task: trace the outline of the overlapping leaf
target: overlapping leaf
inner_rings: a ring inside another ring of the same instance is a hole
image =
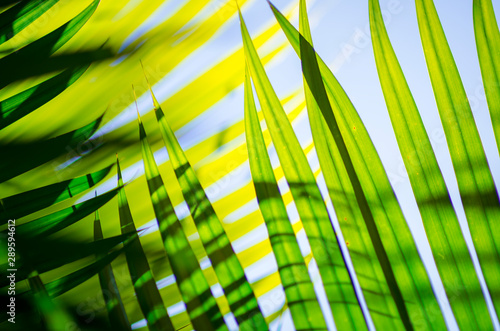
[[[473,0],[473,7],[474,29],[479,60],[485,92],[498,148],[500,152],[500,33],[491,0]]]
[[[138,236],[127,199],[124,189],[121,171],[118,159],[117,160],[118,182],[119,195],[118,195],[120,223],[122,233],[134,233],[130,239],[125,243],[128,247],[124,250],[130,275],[140,307],[149,327],[153,331],[173,331],[175,330],[169,317],[158,289],[147,259]]]
[[[86,143],[86,142],[98,128],[102,118],[100,118],[95,121],[90,123],[85,126],[75,130],[50,139],[21,144],[13,143],[0,145],[0,153],[3,158],[0,168],[0,183],[8,180],[24,173],[43,164],[48,162],[65,153],[72,155],[77,153],[74,150]]]
[[[98,274],[103,298],[105,302],[110,324],[113,330],[121,330],[119,331],[131,330],[131,328],[116,282],[113,270],[111,264],[107,264]],[[94,238],[95,242],[104,241],[98,209],[95,213],[94,228]],[[106,256],[102,251],[95,255],[99,258]]]
[[[19,255],[16,260],[17,271],[16,278],[19,281],[27,279],[32,269],[36,270],[40,273],[51,271],[65,265],[96,254],[103,253],[107,253],[119,244],[124,242],[131,234],[125,234],[104,239],[97,242],[86,243],[78,241],[49,238],[42,237],[42,238],[25,237],[21,235],[16,235],[16,251]],[[8,279],[0,279],[0,287],[8,286]],[[8,269],[6,262],[1,268]],[[37,247],[37,249],[32,249],[32,247]]]
[[[13,6],[0,14],[0,44],[8,40],[13,37],[29,25],[60,1],[58,0],[48,0],[41,2],[38,0],[31,0],[29,1],[22,1]]]
[[[39,188],[21,193],[15,195],[0,199],[0,224],[5,224],[8,219],[16,219],[27,215],[65,200],[75,196],[100,182],[109,173],[111,166],[104,169],[89,174]]]
[[[279,190],[263,137],[255,105],[249,72],[247,68],[245,78],[245,127],[249,161],[254,184],[260,209],[265,220],[274,254],[277,262],[281,280],[285,291],[288,306],[292,316],[296,330],[328,330],[306,266]]]
[[[298,211],[306,233],[321,276],[334,318],[345,329],[366,329],[366,322],[359,304],[359,293],[356,293],[352,284],[352,276],[345,264],[344,252],[339,247],[335,233],[324,202],[317,184],[303,151],[296,137],[280,102],[273,89],[261,63],[241,15],[240,13],[241,27],[246,59],[269,130]]]
[[[399,314],[403,323],[408,327],[410,323],[404,301],[378,231],[376,227],[374,218],[362,189],[351,159],[341,135],[330,105],[318,66],[315,52],[312,46],[312,37],[310,33],[305,1],[301,0],[300,5],[300,34],[305,37],[300,37],[300,50],[304,75],[304,88],[310,122],[314,141],[321,167],[337,217],[347,242],[353,264],[375,326],[381,328],[401,326],[400,322],[390,316]]]
[[[32,238],[42,236],[47,236],[63,229],[91,214],[108,202],[118,193],[118,189],[113,189],[113,190],[91,199],[78,204],[53,213],[23,224],[17,226],[16,230],[18,234],[28,238]]]
[[[324,62],[316,55],[320,72],[326,88],[326,92],[336,121],[352,162],[370,209],[376,222],[376,228],[383,239],[382,244],[386,252],[397,283],[402,294],[410,318],[414,324],[425,323],[429,329],[433,326],[439,329],[445,327],[444,320],[441,315],[436,317],[435,311],[439,308],[426,272],[415,245],[414,240],[410,232],[379,157],[364,125],[351,102],[339,83]],[[273,11],[285,34],[296,53],[300,56],[301,52],[301,38],[299,33],[278,10],[273,7]],[[368,227],[371,239],[376,238],[374,228]]]
[[[57,303],[53,302],[49,296],[47,291],[37,272],[35,271],[29,276],[29,283],[33,297],[34,304],[38,309],[42,318],[42,325],[38,326],[48,331],[57,331],[66,329],[70,325],[76,324],[66,311]]]
[[[460,194],[474,244],[488,289],[492,298],[498,317],[500,313],[500,259],[500,204],[498,192],[495,186],[482,144],[462,82],[442,27],[435,7],[432,0],[416,0],[417,15],[422,43],[431,81],[457,180]],[[478,316],[482,314],[480,306],[475,311]]]
[[[48,60],[50,56],[70,40],[82,27],[94,13],[99,3],[99,0],[95,0],[84,9],[80,14],[62,26],[45,36],[22,48],[0,59],[0,67],[4,68],[4,72],[0,80],[0,89],[14,81],[32,76],[33,75],[47,72],[47,68],[48,64],[53,63]],[[81,60],[87,62],[93,59],[88,57],[89,53],[85,56],[72,58],[67,62],[68,66],[82,66]],[[99,57],[110,57],[109,53],[100,51],[95,54]],[[26,63],[21,67],[17,65],[19,63]],[[46,61],[45,65],[39,65]],[[40,70],[40,72],[33,72]]]
[[[485,301],[482,297],[480,285],[454,210],[447,189],[421,118],[389,39],[384,25],[382,15],[378,1],[372,0],[370,4],[370,19],[374,51],[381,84],[398,143],[421,215],[423,222],[436,263],[439,272],[459,326],[465,329],[487,329],[492,327]]]
[[[83,75],[87,67],[82,67],[74,69],[68,69],[57,75],[37,85],[15,95],[0,102],[0,130],[4,128],[34,111],[61,93]]]
[[[268,328],[257,302],[256,298],[222,225],[199,181],[168,123],[161,107],[151,91],[157,119],[160,126],[161,133],[177,178],[181,187],[184,198],[189,207],[190,211],[207,254],[211,261],[220,284],[224,290],[231,309],[241,329],[258,330],[264,330]]]
[[[56,297],[72,289],[88,280],[94,276],[101,271],[104,267],[108,266],[111,262],[123,252],[123,247],[122,249],[112,252],[100,258],[96,261],[72,273],[44,285],[50,297]]]
[[[155,214],[168,258],[186,306],[194,328],[200,330],[227,330],[223,317],[201,268],[176,215],[153,156],[143,125],[139,117],[139,126],[143,157],[147,181]]]

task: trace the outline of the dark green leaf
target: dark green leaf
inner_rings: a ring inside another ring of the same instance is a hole
[[[117,158],[118,183],[119,193],[118,197],[120,222],[122,233],[135,233],[126,243],[125,255],[130,275],[141,310],[151,331],[173,331],[175,330],[170,319],[158,289],[147,259],[138,236],[124,189],[120,166]]]
[[[119,331],[124,330],[124,331],[131,330],[130,324],[119,292],[111,264],[108,264],[98,273],[101,289],[106,306],[111,327],[115,330]],[[102,230],[98,209],[95,213],[94,230],[94,238],[95,242],[101,242],[104,240]],[[107,256],[101,250],[97,255],[98,259]]]
[[[95,242],[86,243],[65,238],[61,239],[41,237],[36,238],[28,237],[16,234],[16,246],[19,257],[16,261],[17,268],[16,279],[19,281],[27,279],[31,270],[37,270],[41,273],[47,272],[62,266],[99,253],[106,253],[119,244],[124,242],[131,234],[126,234],[108,238]],[[0,287],[8,286],[8,279],[0,279]],[[6,263],[0,267],[7,269]],[[4,241],[0,243],[7,245]]]
[[[54,98],[75,82],[85,71],[87,67],[81,68],[69,69],[37,85],[11,97],[0,102],[0,130],[4,128],[36,110],[43,105]]]
[[[44,70],[40,63],[46,61],[55,52],[70,40],[83,26],[89,19],[95,11],[99,3],[99,0],[95,0],[79,14],[71,20],[52,32],[15,52],[8,55],[0,59],[0,67],[4,68],[4,73],[0,78],[0,89],[17,80],[22,79],[31,74],[25,70],[24,66],[39,69]],[[37,63],[34,67],[31,66],[32,63]]]
[[[112,167],[110,166],[99,171],[75,178],[25,192],[12,196],[0,199],[0,225],[6,223],[10,219],[17,219],[60,202],[73,197],[83,192],[92,187],[106,177]]]
[[[58,0],[32,0],[28,1],[21,1],[7,10],[0,14],[0,44],[1,44],[10,39],[16,35],[60,1]]]
[[[50,139],[26,143],[11,143],[0,145],[0,153],[3,159],[0,165],[0,183],[15,177],[54,159],[66,152],[69,158],[78,154],[74,151],[85,144],[94,145],[87,141],[98,128],[102,117],[81,128]]]
[[[97,274],[105,267],[110,265],[110,263],[124,251],[124,248],[105,255],[101,257],[96,261],[85,267],[65,276],[46,284],[45,285],[47,291],[49,296],[53,298],[63,294],[68,291],[83,283]]]
[[[62,210],[53,213],[35,220],[16,226],[16,230],[17,234],[30,238],[41,236],[47,236],[63,229],[84,218],[103,206],[109,201],[118,193],[119,189],[116,188],[111,191],[86,201]]]

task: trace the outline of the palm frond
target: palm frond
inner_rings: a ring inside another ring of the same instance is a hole
[[[500,287],[498,275],[500,271],[500,230],[496,220],[500,219],[500,202],[499,197],[476,125],[460,76],[440,22],[436,9],[432,1],[416,1],[417,15],[422,43],[431,81],[452,161],[463,205],[477,254],[482,267],[483,273],[496,309],[500,312]],[[484,314],[484,306],[473,306],[474,313],[480,315]],[[484,321],[484,317],[478,319]]]
[[[215,299],[212,294],[210,288],[197,259],[184,233],[180,222],[175,213],[157,166],[142,123],[139,117],[139,127],[145,171],[154,211],[168,258],[191,320],[192,326],[198,329],[203,328],[210,330],[226,330],[224,319]]]

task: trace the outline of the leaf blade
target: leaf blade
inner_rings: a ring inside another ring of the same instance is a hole
[[[129,245],[125,251],[125,255],[130,275],[137,298],[142,312],[147,322],[148,327],[153,331],[173,331],[175,330],[168,315],[145,254],[138,236],[124,189],[120,166],[117,157],[118,186],[119,192],[118,197],[120,222],[122,234],[129,233],[134,233],[127,243]]]
[[[39,84],[0,102],[0,130],[8,126],[26,116],[57,96],[81,77],[88,67],[69,69]]]
[[[246,58],[256,90],[273,142],[275,146],[287,180],[308,238],[316,261],[335,320],[346,329],[367,329],[366,322],[360,307],[358,295],[352,287],[352,276],[345,265],[344,254],[338,244],[338,239],[334,231],[324,202],[309,164],[288,120],[280,102],[273,89],[256,51],[240,12],[240,23]],[[345,283],[351,283],[351,286],[341,286]]]
[[[497,220],[500,219],[500,202],[498,192],[495,186],[480,137],[474,119],[460,76],[433,2],[418,0],[416,4],[420,34],[429,74],[451,157],[462,201],[469,227],[485,280],[498,316],[500,312],[500,280],[498,276],[500,272],[500,225]]]
[[[257,300],[221,223],[210,201],[168,123],[161,107],[151,91],[157,119],[164,142],[177,178],[181,187],[184,198],[190,209],[191,214],[198,230],[200,238],[211,261],[218,279],[225,292],[230,307],[242,329],[267,330],[268,327],[258,305]]]
[[[222,314],[212,293],[198,261],[177,217],[165,187],[150,147],[144,127],[139,117],[138,119],[142,152],[149,192],[160,232],[169,261],[188,311],[194,329],[219,330],[227,330]]]
[[[484,87],[494,132],[496,138],[497,146],[500,152],[500,64],[500,33],[491,0],[473,0],[473,7],[474,30],[475,34],[476,44]]]
[[[58,0],[48,0],[41,3],[39,0],[30,0],[32,1],[20,2],[0,14],[0,45],[13,37],[20,32],[60,1]]]
[[[113,190],[91,199],[78,204],[53,213],[34,220],[17,226],[18,233],[29,238],[35,238],[49,235],[64,229],[94,212],[112,199],[118,193],[118,189],[113,189]]]
[[[0,145],[0,153],[6,158],[0,165],[0,183],[7,181],[54,159],[66,152],[67,155],[76,154],[75,149],[85,143],[96,131],[102,119],[102,116],[95,121],[88,124],[78,129],[58,136],[50,139],[21,144],[10,144],[4,143]]]
[[[111,327],[115,330],[131,330],[130,324],[124,307],[111,264],[108,264],[98,273],[99,281],[104,301],[105,301],[109,320]],[[102,241],[104,239],[98,210],[96,210],[94,224],[94,242]],[[104,255],[101,250],[96,256],[101,259]]]
[[[413,305],[407,305],[410,317],[417,323],[423,319],[427,325],[433,325],[440,329],[445,328],[444,318],[433,313],[439,308],[424,266],[417,251],[415,243],[376,150],[361,119],[349,98],[333,74],[323,61],[318,55],[318,64],[334,114],[354,165],[365,195],[371,199],[367,201],[377,223],[377,228],[384,239],[383,244],[395,273],[397,275],[396,280],[406,302],[411,302]],[[287,38],[297,54],[300,58],[300,34],[279,11],[273,8],[273,12]]]
[[[487,329],[493,326],[489,322],[486,303],[481,295],[481,288],[464,238],[446,186],[417,107],[393,49],[383,23],[382,13],[378,1],[372,0],[370,4],[370,13],[374,50],[380,80],[397,140],[410,180],[437,267],[459,326],[465,329],[476,328]]]
[[[1,199],[0,224],[5,224],[8,219],[17,219],[70,198],[92,187],[106,177],[112,167],[110,166],[101,170],[82,176],[21,193]]]
[[[300,48],[305,94],[309,117],[315,145],[317,149],[319,161],[327,184],[330,188],[341,185],[339,175],[343,176],[344,183],[341,189],[345,196],[350,190],[356,201],[351,202],[352,209],[345,208],[349,203],[346,196],[340,200],[330,193],[339,222],[349,237],[355,236],[349,223],[341,220],[353,218],[354,209],[358,212],[364,225],[359,224],[358,230],[362,229],[371,241],[372,254],[380,263],[371,266],[382,272],[384,276],[381,282],[390,294],[386,299],[388,306],[385,312],[379,298],[367,301],[368,309],[380,316],[374,320],[375,327],[395,327],[392,322],[401,327],[398,322],[384,319],[394,313],[398,314],[406,329],[411,329],[411,324],[406,307],[393,270],[384,247],[372,213],[344,141],[328,98],[314,50],[312,44],[312,37],[310,33],[305,0],[300,0],[300,34],[305,37],[300,37]],[[373,290],[367,290],[368,283],[361,276],[371,269],[361,269],[362,265],[360,252],[351,257],[357,272],[361,287],[366,295],[373,294]],[[356,244],[362,238],[356,238],[355,241],[348,241]],[[379,288],[379,295],[383,295],[383,288]],[[343,162],[335,162],[336,159]]]
[[[296,330],[327,330],[327,327],[301,252],[280,193],[277,184],[261,130],[251,86],[250,75],[246,67],[245,84],[245,128],[250,167],[259,205],[267,227],[271,243],[277,262],[288,305],[293,319]]]

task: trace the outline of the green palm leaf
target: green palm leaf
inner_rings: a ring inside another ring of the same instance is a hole
[[[60,1],[58,0],[49,0],[41,2],[38,0],[32,0],[28,1],[23,1],[18,3],[0,14],[0,44],[10,39],[20,32]]]
[[[379,157],[364,125],[349,98],[326,64],[316,54],[319,67],[333,111],[333,116],[336,120],[363,191],[376,223],[376,228],[368,222],[367,228],[377,253],[381,266],[387,270],[384,274],[389,274],[389,267],[393,269],[396,281],[405,301],[406,308],[413,324],[425,323],[428,328],[441,329],[445,327],[444,319],[440,314],[437,318],[435,312],[439,308],[426,272],[415,245],[414,240],[410,232]],[[301,35],[276,8],[272,7],[274,13],[290,43],[300,58],[301,52],[300,45]],[[383,255],[377,242],[377,237],[383,238],[382,243],[390,263],[384,262]],[[344,181],[351,181],[350,177],[344,176]]]
[[[131,330],[130,324],[117,286],[113,270],[111,264],[108,264],[99,271],[98,275],[102,293],[105,302],[110,324],[113,330]],[[96,243],[104,240],[98,210],[96,210],[94,224],[94,239]],[[100,251],[97,257],[100,258],[107,256]]]
[[[90,256],[102,253],[106,253],[119,244],[124,242],[131,234],[127,234],[111,237],[95,242],[86,243],[81,241],[69,240],[59,240],[52,238],[41,237],[34,238],[17,234],[16,239],[16,246],[19,256],[16,260],[17,269],[16,278],[19,281],[27,279],[32,269],[36,270],[40,273],[48,272]],[[0,279],[0,287],[4,287],[8,285],[8,279]],[[0,266],[5,269],[9,269],[7,263]]]
[[[28,238],[32,238],[42,236],[47,236],[61,230],[91,214],[100,208],[112,199],[119,192],[118,188],[86,201],[42,217],[17,226],[17,233]]]
[[[194,328],[200,330],[227,330],[224,320],[216,301],[211,292],[210,287],[200,267],[199,263],[176,215],[153,156],[142,122],[139,117],[140,138],[147,181],[155,214],[168,258]]]
[[[103,269],[107,266],[122,253],[124,249],[122,249],[112,252],[103,256],[99,258],[94,262],[74,272],[46,284],[45,285],[48,295],[53,298],[63,294],[88,280],[97,274]]]
[[[31,70],[40,68],[40,62],[47,61],[45,60],[70,40],[83,26],[90,18],[97,8],[100,0],[95,0],[90,4],[79,14],[71,20],[54,31],[32,43],[0,59],[0,67],[5,68],[4,73],[0,79],[0,88],[4,87],[10,83],[19,79],[27,78],[25,75],[33,75],[33,72],[27,72],[27,67]],[[32,67],[28,65],[33,62],[38,64],[38,66]],[[79,59],[84,60],[88,63],[88,57],[80,57]],[[17,63],[25,63],[25,67],[19,67]],[[75,63],[76,66],[82,63]],[[45,70],[42,65],[41,70]]]
[[[234,31],[238,6],[232,1],[217,4],[210,0],[170,1],[89,0],[80,3],[61,1],[9,0],[0,5],[0,95],[0,192],[0,225],[17,217],[16,246],[18,324],[11,325],[4,314],[0,328],[61,330],[69,328],[90,329],[222,330],[238,327],[242,330],[286,329],[289,322],[299,330],[326,330],[331,309],[338,330],[407,329],[444,330],[454,316],[443,316],[435,295],[442,296],[438,279],[434,290],[401,209],[414,200],[398,202],[379,156],[356,110],[337,80],[313,48],[305,1],[300,0],[299,32],[272,6],[276,21],[252,40],[242,19],[243,43],[226,52],[218,49],[194,67],[194,62]],[[376,0],[369,1],[375,58],[390,115],[440,277],[459,326],[466,329],[491,329],[498,316],[490,316],[477,279],[483,271],[496,310],[500,295],[499,238],[500,202],[483,149],[489,142],[481,143],[451,54],[431,0],[416,0],[421,37],[462,198],[482,270],[475,271],[428,137],[387,35]],[[498,62],[500,38],[491,0],[473,0],[474,26],[479,62],[496,140],[500,142],[498,107],[500,96]],[[281,27],[301,61],[304,90],[298,89],[279,101],[263,67],[271,61],[282,71],[286,63],[278,63],[287,43],[278,34]],[[140,141],[134,117],[125,109],[132,104],[130,84],[148,92],[137,66],[139,58],[170,110],[165,116],[154,95],[153,102],[160,130],[143,130],[157,125],[139,121]],[[117,150],[126,162],[127,172],[144,171],[146,180],[134,181],[125,188],[118,168],[118,189],[106,176]],[[301,147],[290,124],[296,119],[301,130],[306,105],[313,140]],[[108,310],[92,308],[90,324],[81,304],[94,286],[99,303],[103,294]],[[226,118],[215,118],[239,98],[244,77],[245,119],[234,113]],[[84,194],[98,183],[105,194],[78,204],[68,199]],[[319,189],[323,175],[336,214],[330,213]],[[166,146],[173,169],[153,157],[153,150]],[[313,252],[303,257],[298,244],[303,227]],[[267,126],[261,129],[252,89],[252,78]],[[281,165],[273,169],[266,146],[273,142]],[[291,224],[286,207],[297,207],[300,220]],[[94,241],[89,227],[81,227],[95,210]],[[307,266],[314,268],[318,264],[321,277],[312,283]],[[260,4],[250,0],[239,0],[251,14]],[[179,221],[177,211],[186,202],[191,214]],[[118,193],[119,210],[104,205]],[[306,154],[315,162],[317,153],[320,168],[313,173]],[[122,272],[133,282],[117,287]],[[207,120],[215,126],[194,133]],[[0,231],[0,246],[5,246],[5,231]],[[151,219],[158,223],[159,231],[149,228]],[[216,298],[217,285],[222,284],[223,295]],[[280,193],[280,180],[291,189]],[[9,279],[2,277],[0,284],[5,291]],[[432,256],[423,258],[433,270]],[[447,304],[438,297],[446,315]],[[215,267],[203,268],[206,259]],[[425,238],[417,242],[427,249]],[[221,189],[212,197],[208,190]],[[141,238],[135,228],[141,224]],[[104,239],[103,232],[115,235]],[[247,174],[248,155],[251,177]],[[169,169],[160,175],[162,165]],[[49,296],[63,294],[54,300]]]
[[[421,38],[429,73],[455,172],[462,201],[477,255],[498,316],[500,312],[500,247],[500,206],[499,197],[485,156],[483,147],[461,79],[436,11],[433,2],[418,0],[416,6]],[[482,314],[478,306],[477,314]]]
[[[259,205],[267,227],[271,243],[286,296],[288,305],[293,319],[296,330],[328,330],[306,266],[290,221],[288,217],[285,205],[281,197],[262,133],[255,105],[249,72],[246,67],[245,84],[245,127],[250,166]]]
[[[111,166],[89,174],[39,188],[21,193],[1,199],[0,204],[2,209],[0,212],[0,224],[5,224],[8,219],[17,219],[73,197],[85,191],[98,183],[107,176],[111,168]]]
[[[68,326],[76,324],[74,322],[67,312],[57,303],[53,302],[49,296],[47,291],[37,272],[35,270],[28,279],[32,294],[34,303],[38,309],[42,317],[42,325],[38,326],[48,331],[56,331],[65,330]]]
[[[247,280],[244,272],[218,217],[184,153],[168,123],[158,102],[151,91],[157,119],[160,126],[160,130],[178,181],[181,187],[184,198],[190,209],[191,214],[198,230],[200,237],[208,256],[211,261],[220,284],[224,290],[230,307],[242,330],[264,330],[268,328],[251,287]]]
[[[119,193],[118,197],[120,222],[122,234],[129,233],[134,233],[131,238],[126,241],[127,248],[125,250],[125,254],[130,275],[133,285],[140,307],[149,327],[153,331],[173,331],[175,330],[168,315],[155,281],[147,259],[138,236],[127,199],[124,189],[120,166],[117,158],[118,184]]]
[[[74,69],[68,69],[57,75],[37,85],[19,93],[0,102],[0,130],[4,128],[36,110],[43,105],[54,98],[61,93],[83,75],[87,68],[86,66]]]
[[[498,148],[500,151],[500,34],[491,0],[473,0],[473,7],[474,29],[479,60],[485,92]]]
[[[454,210],[443,178],[419,113],[386,32],[379,3],[375,0],[370,2],[370,20],[371,24],[375,57],[382,87],[395,133],[420,211],[429,242],[435,258],[436,264],[459,326],[465,329],[487,329],[492,328],[486,304],[482,296],[480,285]]]
[[[371,296],[367,302],[371,315],[376,315],[374,319],[375,327],[395,327],[394,323],[400,327],[399,322],[386,318],[397,313],[408,330],[412,328],[404,301],[386,252],[384,248],[371,211],[354,168],[353,163],[341,134],[327,95],[318,65],[316,55],[312,45],[312,39],[306,9],[305,0],[300,0],[300,32],[305,38],[300,38],[300,51],[304,76],[304,85],[306,101],[314,140],[321,166],[339,222],[347,236],[349,244],[354,243],[354,247],[349,245],[354,266],[365,295]],[[378,275],[374,270],[381,271],[385,277],[381,279],[375,279],[375,285],[372,278],[365,275]],[[358,228],[353,228],[351,224],[355,220],[353,212],[357,212],[360,219]],[[366,263],[365,257],[370,255],[378,259],[379,263]],[[336,169],[339,169],[339,173],[343,177],[346,189],[342,185]],[[354,195],[355,201],[349,201],[348,195]],[[370,251],[366,252],[366,246],[370,247]],[[342,192],[338,200],[338,191]],[[364,218],[366,226],[362,224]],[[362,249],[356,252],[355,248]],[[381,300],[381,295],[386,300]]]
[[[7,144],[3,142],[0,146],[0,154],[5,158],[0,165],[0,183],[4,182],[52,160],[65,153],[71,152],[84,144],[95,132],[99,126],[102,118],[100,118],[95,121],[90,123],[85,126],[75,130],[50,139],[26,143],[15,144],[13,143]]]
[[[318,267],[333,314],[335,320],[346,329],[366,329],[366,322],[360,307],[358,295],[352,285],[352,276],[346,266],[344,254],[340,248],[324,202],[311,169],[280,102],[273,89],[261,63],[245,24],[240,13],[241,28],[246,58],[267,124],[281,164],[291,191]]]

